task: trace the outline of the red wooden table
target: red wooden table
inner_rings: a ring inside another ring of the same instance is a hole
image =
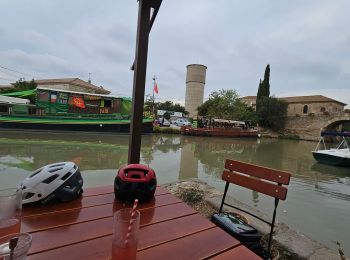
[[[72,202],[46,206],[24,207],[23,212],[21,232],[28,232],[32,234],[33,242],[29,252],[28,260],[37,259],[110,259],[112,239],[112,218],[113,212],[123,207],[132,207],[115,200],[112,186],[87,189],[84,193],[83,197]],[[138,208],[141,214],[140,225],[140,236],[137,255],[137,259],[206,259],[210,258],[219,259],[261,259],[234,238],[223,231],[186,204],[163,188],[158,186],[155,199],[148,203],[140,204]]]

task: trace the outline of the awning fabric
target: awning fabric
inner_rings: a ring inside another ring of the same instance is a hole
[[[36,89],[31,89],[33,90],[28,90],[17,92],[8,93],[2,94],[0,95],[6,96],[21,97],[30,96],[35,94],[36,93]]]

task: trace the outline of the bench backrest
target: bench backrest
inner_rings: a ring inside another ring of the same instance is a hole
[[[290,181],[291,174],[287,172],[264,167],[242,162],[234,160],[227,159],[225,163],[225,169],[222,176],[223,180],[237,185],[242,186],[255,191],[268,195],[278,199],[285,200],[287,195],[287,188],[281,185],[288,185]]]
[[[289,185],[291,174],[287,172],[242,162],[234,160],[227,159],[225,163],[225,169],[223,173],[222,178],[226,183],[224,194],[220,206],[219,213],[221,213],[224,205],[237,209],[255,217],[271,226],[268,243],[267,253],[266,251],[265,259],[271,259],[271,244],[276,216],[276,211],[279,200],[285,200],[287,195],[287,187],[281,185]],[[225,203],[225,200],[228,189],[230,183],[231,183],[265,194],[275,198],[273,215],[271,223],[247,211],[232,205]]]

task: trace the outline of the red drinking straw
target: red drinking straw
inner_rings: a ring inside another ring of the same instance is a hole
[[[138,199],[135,199],[134,204],[133,206],[131,215],[128,228],[128,231],[126,235],[125,242],[125,246],[127,246],[127,244],[128,244],[131,233],[131,232],[133,225],[134,219],[133,219],[136,213],[137,203],[138,205]]]

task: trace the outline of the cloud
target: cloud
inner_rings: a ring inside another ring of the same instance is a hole
[[[63,74],[67,74],[71,72],[72,68],[69,62],[58,57],[48,54],[33,54],[27,53],[21,50],[13,49],[15,50],[8,50],[0,52],[0,56],[2,57],[3,61],[14,64],[21,64],[21,66],[17,65],[21,69],[25,69],[25,71],[31,71],[30,68],[35,67],[35,73],[41,74],[48,74],[52,75],[54,71],[58,71]]]
[[[299,0],[288,2],[255,0],[244,2],[236,0],[202,1],[177,0],[179,1],[164,1],[150,34],[146,86],[146,94],[152,93],[152,76],[157,75],[160,90],[159,99],[185,100],[186,65],[193,63],[200,63],[208,66],[205,96],[218,89],[236,89],[240,95],[256,95],[259,79],[263,77],[265,66],[269,63],[271,67],[271,92],[275,94],[285,93],[293,89],[294,95],[298,95],[306,90],[332,97],[335,88],[341,93],[347,104],[350,98],[348,93],[350,69],[349,63],[350,49],[350,32],[348,28],[350,18],[347,14],[350,4],[349,0],[317,0],[305,1]],[[0,9],[5,11],[0,18],[0,34],[2,38],[0,45],[0,65],[42,77],[79,77],[86,80],[91,72],[93,82],[98,85],[102,85],[114,93],[130,96],[133,82],[133,72],[129,69],[134,59],[135,51],[138,1],[117,1],[107,0],[102,4],[95,1],[80,0],[74,1],[36,1],[24,0],[20,3],[16,1],[0,1]]]

